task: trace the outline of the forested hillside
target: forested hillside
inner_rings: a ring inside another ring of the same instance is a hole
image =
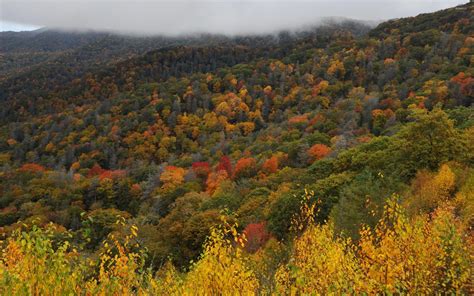
[[[34,294],[154,294],[165,295],[203,294],[326,294],[330,293],[407,294],[471,294],[473,288],[474,156],[474,4],[467,4],[438,12],[384,22],[373,28],[354,21],[333,22],[303,31],[264,36],[127,37],[101,33],[72,33],[44,31],[0,34],[0,249],[0,294],[13,295]]]

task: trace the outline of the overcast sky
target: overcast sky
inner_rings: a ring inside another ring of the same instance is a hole
[[[175,35],[175,34],[200,32],[234,34],[257,33],[271,32],[283,29],[294,29],[307,25],[316,24],[323,17],[343,17],[364,20],[381,20],[416,15],[420,13],[430,12],[462,4],[468,2],[457,0],[309,0],[303,1],[277,0],[137,0],[26,0],[0,0],[0,31],[14,30],[12,31],[30,30],[41,27],[68,29],[110,31],[126,33],[157,34]]]

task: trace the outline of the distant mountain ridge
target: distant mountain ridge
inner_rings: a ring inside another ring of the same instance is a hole
[[[35,290],[44,281],[45,291],[57,291],[57,282],[77,282],[69,294],[99,293],[97,285],[112,289],[124,286],[117,294],[138,294],[141,288],[169,287],[174,281],[176,295],[221,291],[220,283],[229,287],[227,294],[374,294],[468,294],[472,289],[474,202],[474,3],[437,12],[385,22],[374,27],[346,20],[300,31],[257,36],[204,35],[181,37],[134,37],[104,34],[42,32],[4,35],[10,42],[0,54],[0,238],[9,244],[0,243],[0,292]],[[25,233],[32,224],[51,229]],[[169,291],[148,291],[150,295],[175,295]],[[210,280],[200,291],[191,287]],[[236,266],[246,275],[236,277]],[[110,262],[116,251],[122,255]],[[22,270],[37,270],[25,275]],[[215,227],[224,224],[233,229]],[[251,277],[253,285],[244,284]],[[234,278],[236,284],[224,280]],[[62,44],[48,45],[55,40]]]
[[[141,37],[92,32],[84,33],[74,32],[70,33],[45,30],[15,33],[7,32],[0,33],[0,75],[0,100],[15,96],[17,98],[45,97],[51,90],[52,85],[65,87],[75,79],[82,77],[87,73],[96,73],[113,71],[112,67],[121,63],[130,63],[134,61],[145,60],[152,55],[152,50],[167,51],[173,52],[178,46],[195,47],[212,47],[217,45],[234,52],[234,46],[240,46],[263,49],[269,46],[276,47],[286,43],[286,48],[291,48],[293,43],[311,39],[328,40],[329,35],[339,30],[350,32],[356,36],[364,35],[372,28],[361,22],[350,20],[337,21],[329,19],[326,23],[322,25],[295,32],[281,32],[277,35],[231,36],[204,34],[195,36],[173,37],[158,36],[154,37]],[[239,62],[248,61],[247,57]]]

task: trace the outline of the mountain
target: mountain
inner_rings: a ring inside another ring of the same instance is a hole
[[[474,4],[470,3],[437,12],[383,22],[374,27],[351,20],[333,22],[296,32],[283,32],[273,35],[233,36],[130,37],[98,32],[61,32],[50,30],[0,34],[0,232],[5,239],[0,267],[0,286],[15,288],[41,283],[42,294],[51,294],[51,280],[67,278],[71,283],[61,292],[74,294],[106,292],[178,295],[218,291],[223,294],[350,293],[385,293],[418,294],[447,293],[469,294],[472,283],[474,160]],[[59,271],[46,280],[38,280],[42,267]],[[35,269],[27,280],[20,277],[19,267]]]
[[[0,71],[5,73],[4,80],[0,79],[0,100],[6,100],[7,104],[3,114],[14,115],[10,110],[17,110],[21,108],[7,98],[12,98],[24,105],[31,102],[30,97],[43,97],[58,91],[52,89],[60,87],[71,91],[75,86],[70,84],[76,79],[80,78],[84,79],[87,75],[102,75],[107,72],[112,73],[122,72],[124,67],[139,66],[153,58],[160,59],[157,55],[173,55],[180,49],[190,52],[192,56],[182,57],[189,60],[182,62],[188,64],[192,63],[193,52],[200,51],[204,46],[213,49],[214,45],[219,47],[219,53],[213,53],[224,56],[222,62],[219,57],[212,57],[215,63],[223,65],[232,65],[238,62],[249,61],[259,55],[265,55],[267,51],[272,52],[275,48],[279,51],[292,49],[294,40],[311,43],[324,42],[332,31],[341,30],[348,30],[352,33],[358,35],[366,33],[369,28],[366,24],[344,19],[339,22],[328,20],[327,24],[305,31],[292,33],[282,32],[278,35],[229,37],[216,35],[202,35],[187,37],[131,37],[100,33],[66,33],[50,31],[43,31],[37,34],[33,32],[5,33],[5,44],[2,55],[5,60],[4,67]],[[236,49],[240,52],[246,50],[252,53],[249,57],[243,56],[234,58]],[[205,66],[210,69],[216,66],[208,60]],[[46,44],[59,44],[54,48],[47,49]],[[10,38],[14,40],[9,43],[9,35],[15,35]],[[192,65],[188,71],[195,71]],[[16,49],[12,54],[9,48]],[[75,43],[68,41],[75,40],[75,35],[77,39]]]

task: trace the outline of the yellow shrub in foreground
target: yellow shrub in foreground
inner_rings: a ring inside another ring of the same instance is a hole
[[[194,264],[190,272],[185,276],[184,289],[185,294],[194,295],[214,295],[218,294],[229,295],[252,295],[257,293],[259,284],[253,271],[249,269],[243,256],[242,249],[245,238],[237,234],[236,225],[229,225],[224,221],[224,227],[216,228],[212,229],[210,237],[205,245],[203,254],[200,260]],[[230,234],[233,238],[234,242],[227,238]],[[239,244],[235,248],[233,244]]]
[[[435,292],[452,293],[460,292],[467,284],[470,272],[470,261],[467,246],[462,237],[461,226],[457,224],[451,209],[439,209],[431,216],[419,216],[411,220],[407,219],[399,205],[393,199],[386,208],[384,216],[374,230],[366,229],[361,231],[360,251],[359,252],[360,264],[367,277],[364,281],[365,290],[369,292],[399,292],[413,294],[431,294]]]
[[[469,253],[468,242],[463,239],[465,232],[462,225],[456,220],[452,209],[446,206],[438,209],[431,215],[418,216],[410,220],[393,197],[387,205],[383,216],[375,229],[365,228],[361,230],[361,239],[357,245],[336,236],[330,223],[325,225],[310,225],[302,235],[295,239],[291,257],[288,263],[282,266],[276,276],[277,288],[281,294],[327,294],[356,293],[381,294],[381,293],[424,294],[440,293],[455,294],[467,292],[470,277],[472,273],[471,267],[472,257]]]
[[[468,232],[457,219],[452,208],[445,204],[430,215],[421,215],[411,219],[407,218],[402,207],[392,198],[387,204],[382,218],[374,229],[365,228],[361,230],[361,239],[357,244],[334,233],[332,223],[317,226],[312,219],[315,209],[307,204],[302,204],[302,218],[295,220],[295,230],[301,233],[288,246],[290,252],[288,260],[281,264],[274,276],[256,276],[261,270],[262,258],[250,262],[254,257],[244,253],[245,237],[237,233],[237,225],[232,225],[223,220],[223,225],[212,229],[200,259],[192,265],[188,273],[180,273],[169,262],[155,274],[144,266],[144,254],[136,243],[137,227],[131,226],[129,235],[120,240],[111,235],[105,240],[98,260],[86,259],[71,247],[68,242],[57,243],[54,239],[54,230],[50,227],[43,230],[35,227],[29,232],[18,232],[4,243],[0,260],[0,295],[258,295],[273,294],[273,288],[278,295],[351,294],[469,294],[470,279],[472,275],[472,250]],[[307,192],[303,201],[307,202],[312,194]],[[265,279],[266,283],[260,283],[259,279]]]
[[[66,242],[61,244],[54,250],[52,246],[52,241],[50,237],[53,233],[53,229],[49,228],[43,231],[35,226],[31,232],[16,233],[14,239],[10,239],[5,247],[3,248],[0,263],[0,295],[60,295],[77,294],[82,291],[82,284],[84,281],[84,266],[79,263],[78,254],[73,250],[69,250],[69,244]]]
[[[276,275],[277,289],[281,294],[291,293],[304,294],[319,293],[323,294],[332,293],[352,293],[357,291],[357,285],[360,281],[362,277],[355,255],[349,240],[334,239],[333,226],[329,224],[324,226],[312,225],[295,241],[293,249],[293,254],[288,264],[280,268]]]

